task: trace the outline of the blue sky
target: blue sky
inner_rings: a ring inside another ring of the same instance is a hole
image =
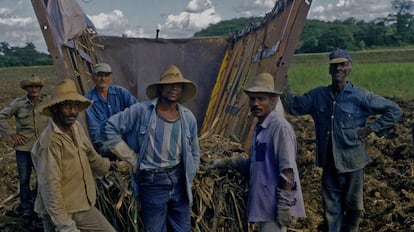
[[[160,37],[167,38],[181,38],[190,37],[196,32],[206,27],[210,24],[233,18],[255,16],[261,16],[270,11],[276,0],[121,0],[117,1],[109,0],[76,0],[83,10],[91,19],[100,35],[126,35],[130,37],[154,37],[156,29],[160,29]],[[39,51],[46,52],[47,50],[30,0],[0,0],[0,42],[6,41],[13,46],[23,46],[28,42],[33,42]],[[393,12],[391,0],[314,0],[308,15],[308,19],[319,19],[327,21],[352,17],[367,21],[380,17],[384,17]]]

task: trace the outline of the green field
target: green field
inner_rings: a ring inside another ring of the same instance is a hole
[[[388,97],[404,99],[414,99],[414,92],[412,88],[414,87],[414,47],[407,47],[398,49],[388,49],[373,51],[352,52],[351,54],[353,61],[353,70],[349,80],[356,85],[367,89],[375,93]],[[299,93],[303,93],[312,88],[322,85],[330,85],[330,76],[328,72],[327,53],[321,53],[319,54],[307,54],[295,55],[292,63],[289,68],[288,76],[292,92]],[[21,79],[29,76],[35,74],[43,77],[46,81],[55,82],[57,79],[53,66],[38,66],[34,67],[22,67],[0,68],[0,80]]]
[[[414,49],[411,47],[401,49],[395,49],[361,52],[356,52],[350,53],[353,60],[353,69],[349,80],[356,85],[367,89],[375,93],[388,97],[394,97],[402,99],[414,99],[414,92],[412,88],[414,87]],[[289,68],[288,76],[292,92],[303,93],[310,89],[321,85],[325,86],[330,84],[331,80],[328,71],[328,53],[321,54],[295,55],[292,63]]]

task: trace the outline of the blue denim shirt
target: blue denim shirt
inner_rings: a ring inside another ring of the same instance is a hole
[[[354,171],[363,168],[371,159],[367,153],[364,140],[358,138],[357,132],[360,128],[365,126],[369,117],[375,115],[381,115],[368,126],[375,132],[380,133],[384,130],[391,128],[402,116],[402,112],[399,106],[392,101],[361,88],[355,87],[352,83],[348,82],[342,91],[335,97],[331,86],[314,88],[302,96],[294,96],[287,92],[283,100],[286,109],[290,114],[297,115],[301,115],[310,114],[314,121],[316,137],[317,153],[316,162],[318,166],[324,167],[326,163],[329,137],[332,139],[332,147],[334,162],[337,170],[341,173]]]
[[[125,88],[118,86],[109,86],[108,93],[108,99],[106,100],[100,95],[96,92],[96,87],[92,89],[87,93],[86,93],[85,97],[93,101],[93,104],[88,108],[86,112],[89,134],[96,150],[101,154],[105,151],[102,147],[101,141],[102,139],[100,134],[101,132],[101,128],[106,122],[109,117],[129,107],[137,102],[136,98],[127,90]]]
[[[122,139],[123,135],[127,135],[128,141],[126,141],[132,150],[138,155],[137,162],[137,166],[138,168],[143,160],[143,156],[139,154],[145,154],[149,137],[151,125],[151,121],[155,119],[156,115],[156,105],[158,98],[155,99],[135,104],[121,112],[110,117],[104,128],[104,134],[106,138],[105,145],[109,146],[113,146],[119,142]],[[182,160],[185,171],[187,194],[190,202],[192,202],[192,193],[191,191],[192,183],[198,169],[200,160],[198,136],[197,122],[192,112],[187,108],[178,103],[178,108],[181,120],[182,140]]]

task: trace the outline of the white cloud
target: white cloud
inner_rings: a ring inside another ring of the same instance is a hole
[[[366,0],[362,1],[358,0],[339,0],[335,1],[330,1],[330,3],[326,3],[314,1],[310,11],[307,18],[314,19],[318,19],[328,21],[339,20],[343,20],[351,17],[368,22],[377,18],[384,17],[393,12],[391,1],[387,0]]]
[[[248,0],[244,0],[239,6],[235,6],[233,9],[239,17],[245,17],[262,16],[271,11],[274,6],[276,2],[276,0],[253,0],[255,1]]]
[[[0,42],[6,42],[13,46],[24,47],[26,43],[30,42],[34,43],[38,51],[46,52],[46,46],[44,40],[40,31],[40,28],[36,18],[32,17],[23,16],[19,16],[23,8],[23,1],[17,1],[16,4],[11,7],[7,8],[7,7],[0,8]]]
[[[116,35],[120,36],[122,34],[127,30],[128,26],[128,21],[121,10],[114,9],[112,12],[106,13],[101,13],[97,15],[88,16],[91,20],[96,28],[99,34],[105,34]]]
[[[163,24],[159,24],[158,27],[160,30],[160,37],[190,37],[196,32],[202,29],[207,27],[211,24],[217,23],[222,19],[218,14],[217,16],[215,9],[210,0],[191,0],[187,6],[186,10],[176,15],[168,15],[166,20]]]

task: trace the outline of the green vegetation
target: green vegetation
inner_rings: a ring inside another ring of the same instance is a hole
[[[52,57],[48,54],[38,52],[35,47],[33,43],[27,43],[25,47],[14,47],[10,46],[7,42],[0,42],[0,67],[28,66],[47,65],[53,65]]]
[[[349,80],[356,85],[367,89],[377,94],[389,97],[394,97],[402,99],[414,99],[414,92],[412,88],[414,85],[414,50],[408,48],[401,50],[386,50],[366,52],[352,52],[351,55],[353,59],[353,70]],[[315,87],[329,85],[331,81],[330,76],[328,72],[327,53],[295,55],[291,66],[288,73],[290,86],[293,92],[301,94]]]
[[[250,24],[258,21],[262,18],[260,17],[253,17],[249,18],[240,18],[220,21],[219,23],[211,25],[207,28],[195,33],[193,37],[198,37],[217,36],[230,36],[232,33],[237,32],[245,28]]]

